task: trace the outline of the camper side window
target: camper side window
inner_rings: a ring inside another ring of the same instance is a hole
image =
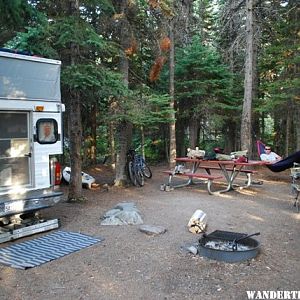
[[[57,121],[53,119],[39,119],[36,124],[37,132],[37,142],[41,144],[52,144],[57,142],[58,138]]]

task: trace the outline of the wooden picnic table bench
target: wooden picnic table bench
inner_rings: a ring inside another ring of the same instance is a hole
[[[189,172],[179,173],[175,173],[174,171],[170,170],[166,171],[164,171],[162,172],[169,175],[168,185],[171,185],[173,177],[175,176],[182,177],[187,177],[189,178],[188,182],[184,183],[184,184],[173,186],[174,187],[181,187],[189,185],[192,183],[192,179],[195,178],[199,179],[203,179],[207,181],[207,189],[210,195],[214,194],[213,193],[211,190],[211,186],[214,180],[223,178],[223,176],[219,175],[213,175],[205,173],[193,173]]]
[[[246,186],[250,186],[253,182],[252,177],[252,175],[258,173],[256,170],[245,169],[241,169],[240,168],[239,173],[245,174],[247,178]],[[211,174],[210,170],[220,170],[220,167],[214,166],[210,166],[200,165],[199,164],[198,169],[205,169],[208,174]],[[232,172],[235,170],[231,167],[225,167],[224,169],[228,172]]]

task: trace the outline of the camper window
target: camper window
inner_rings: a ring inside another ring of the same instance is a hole
[[[58,128],[56,120],[52,119],[39,119],[37,122],[36,126],[37,130],[37,142],[41,144],[52,144],[57,142],[58,138],[58,132],[57,128]]]

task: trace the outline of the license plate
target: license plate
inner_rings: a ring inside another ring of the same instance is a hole
[[[14,202],[9,203],[11,202],[5,203],[4,209],[4,212],[18,211],[22,209],[23,207],[23,201],[12,201]]]

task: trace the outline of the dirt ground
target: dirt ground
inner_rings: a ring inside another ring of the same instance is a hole
[[[209,196],[204,186],[196,186],[165,192],[160,191],[160,187],[167,179],[161,171],[166,169],[165,165],[152,167],[154,175],[142,189],[134,187],[84,190],[84,194],[88,200],[86,203],[68,203],[64,200],[54,207],[43,212],[46,218],[59,218],[61,222],[61,230],[84,233],[96,237],[103,237],[104,241],[87,248],[31,269],[21,270],[0,265],[0,299],[96,299],[222,299],[247,299],[246,290],[262,291],[275,290],[296,291],[300,286],[300,214],[296,213],[291,194],[289,172],[275,174],[262,167],[256,177],[263,180],[265,184],[252,187],[248,190],[234,191],[225,194]],[[200,236],[190,233],[187,229],[187,223],[196,209],[200,209],[207,213],[208,221],[208,231],[221,230],[249,233],[260,231],[261,235],[256,237],[261,243],[261,252],[255,259],[238,263],[228,263],[211,260],[185,251],[184,246],[197,242]],[[157,236],[149,236],[139,231],[139,226],[100,226],[100,216],[120,202],[135,202],[143,217],[144,224],[165,226],[167,232]],[[88,171],[101,185],[105,183],[111,184],[113,179],[112,172],[108,167],[98,166]],[[47,234],[40,234],[0,245],[2,247]]]

